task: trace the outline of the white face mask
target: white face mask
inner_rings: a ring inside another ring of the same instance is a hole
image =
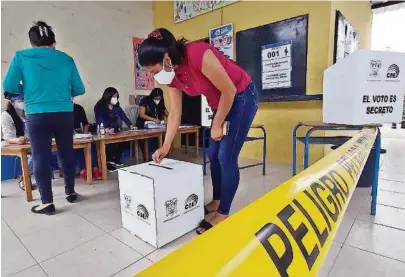
[[[154,75],[154,79],[160,84],[165,85],[171,84],[175,76],[175,73],[172,66],[170,66],[171,70],[170,72],[166,72],[164,69],[165,60],[164,62],[164,59],[162,65],[162,70],[160,71]]]
[[[24,110],[24,102],[18,102],[14,104],[15,108],[22,110]]]
[[[159,99],[155,99],[157,100],[153,100],[155,104],[155,105],[159,105],[159,104],[161,100]]]
[[[112,97],[110,102],[112,105],[116,105],[118,102],[118,98],[116,97]]]

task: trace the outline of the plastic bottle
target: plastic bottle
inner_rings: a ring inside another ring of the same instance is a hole
[[[105,129],[103,123],[101,123],[100,126],[100,136],[103,137],[105,136]]]

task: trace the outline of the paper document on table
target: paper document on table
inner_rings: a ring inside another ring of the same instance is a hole
[[[147,129],[162,129],[166,128],[165,122],[163,121],[159,122],[161,123],[156,123],[152,121],[147,121],[144,123],[144,127]]]
[[[92,138],[92,134],[74,134],[74,138],[75,140],[78,139],[90,139]]]

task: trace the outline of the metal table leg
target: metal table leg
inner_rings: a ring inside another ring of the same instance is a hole
[[[260,127],[263,133],[263,162],[262,173],[264,177],[266,174],[266,163],[267,141],[267,135],[266,131],[264,127]]]
[[[375,157],[374,172],[372,188],[372,192],[371,211],[371,215],[375,215],[376,213],[377,200],[378,186],[378,181],[379,171],[380,161],[381,141],[381,134],[379,128],[378,131],[375,144]]]
[[[203,134],[202,135],[203,140],[202,145],[203,143],[202,148],[203,164],[203,174],[206,175],[206,132],[207,128],[203,127],[202,130]]]
[[[296,154],[297,149],[295,148],[297,148],[296,144],[297,140],[297,132],[300,126],[301,128],[302,124],[299,123],[294,129],[293,132],[293,138],[292,155],[292,174],[293,176],[296,175],[297,167],[296,162],[296,158],[297,152]]]

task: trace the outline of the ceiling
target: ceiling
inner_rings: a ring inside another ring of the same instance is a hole
[[[399,3],[404,3],[405,1],[370,1],[372,5],[372,9],[374,9],[388,6],[392,5],[401,4]]]

